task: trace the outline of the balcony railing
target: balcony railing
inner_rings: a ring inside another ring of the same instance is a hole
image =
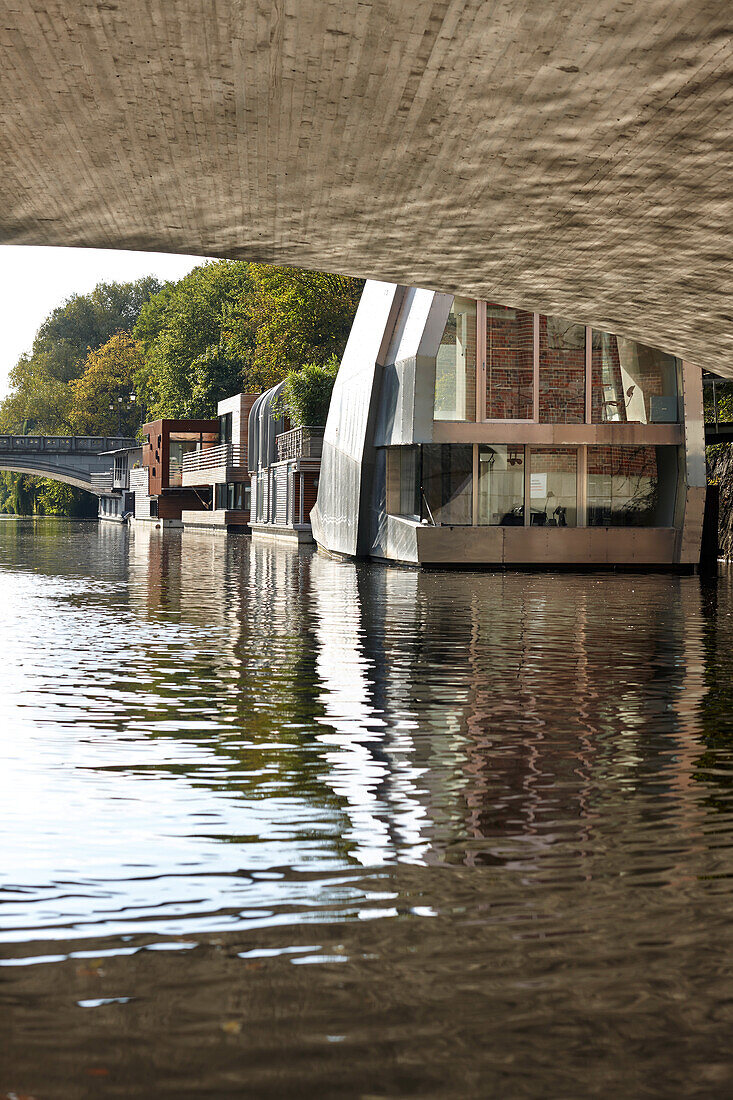
[[[322,453],[324,430],[323,426],[302,426],[276,436],[277,456],[278,461],[302,458],[319,459]]]
[[[224,467],[229,468],[246,468],[247,464],[246,448],[238,447],[231,444],[220,444],[220,445],[193,452],[186,453],[183,457],[181,468],[184,474],[208,471]]]

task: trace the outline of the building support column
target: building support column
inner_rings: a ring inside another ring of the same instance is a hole
[[[684,434],[685,489],[682,504],[683,511],[679,543],[679,563],[687,565],[697,565],[700,559],[706,490],[707,485],[703,401],[702,370],[687,362],[682,362],[682,391]]]

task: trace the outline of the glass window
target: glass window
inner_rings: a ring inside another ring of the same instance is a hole
[[[539,419],[541,423],[583,423],[585,419],[585,327],[553,316],[539,316]]]
[[[533,368],[534,326],[532,313],[487,302],[486,309],[486,399],[485,420],[532,420],[534,416],[534,372]]]
[[[419,448],[415,446],[399,446],[388,449],[388,510],[391,514],[420,519],[419,456]]]
[[[479,445],[478,523],[493,525],[524,525],[524,447],[513,445]]]
[[[472,300],[455,298],[441,341],[436,360],[434,415],[435,420],[475,420],[476,366],[476,302]]]
[[[422,449],[423,518],[437,525],[472,525],[473,448],[472,444],[425,444]]]
[[[577,453],[575,448],[565,447],[545,448],[532,446],[530,457],[530,525],[573,527],[577,526]]]
[[[219,416],[219,439],[220,443],[232,443],[232,413],[230,412]]]
[[[588,448],[588,526],[672,526],[677,480],[677,447],[635,446],[592,446]]]
[[[592,345],[592,422],[674,423],[679,420],[677,373],[677,359],[661,351],[605,332],[594,331]]]

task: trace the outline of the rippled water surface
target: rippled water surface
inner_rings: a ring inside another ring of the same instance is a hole
[[[0,531],[0,1097],[429,1097],[730,1096],[733,1092],[733,588],[728,571],[711,581],[667,575],[426,574],[332,561],[235,537],[55,522],[3,520]]]

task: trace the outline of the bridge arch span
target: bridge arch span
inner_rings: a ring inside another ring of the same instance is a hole
[[[0,435],[0,471],[17,473],[47,478],[73,486],[99,496],[111,489],[114,461],[112,451],[137,447],[137,440],[121,437],[52,436],[24,436]]]
[[[0,458],[0,472],[12,472],[46,478],[76,487],[99,496],[102,490],[98,487],[94,487],[90,474],[86,474],[81,471],[71,469],[67,470],[51,463],[31,462],[24,462],[19,459],[8,459]]]

